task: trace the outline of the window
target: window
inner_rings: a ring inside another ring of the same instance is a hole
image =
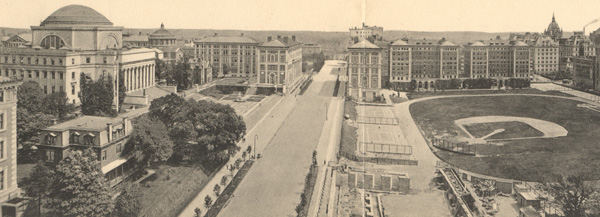
[[[73,84],[71,87],[71,94],[74,95],[75,95],[75,87]]]
[[[46,150],[46,161],[54,161],[55,153],[54,155],[54,150]]]
[[[91,60],[88,56],[86,59],[86,63],[90,63],[91,61]]]
[[[72,134],[71,137],[71,143],[73,143],[77,144],[81,141],[79,141],[80,134],[77,132],[76,132]]]
[[[103,63],[106,64],[107,62],[107,57],[103,57]]]
[[[72,72],[72,79],[75,79],[75,72]]]
[[[89,134],[85,136],[84,139],[84,144],[87,145],[93,145],[94,136],[93,134]]]
[[[63,74],[63,72],[59,72],[59,79],[62,79],[60,80],[64,79]]]
[[[55,143],[56,135],[54,133],[50,133],[46,135],[46,145],[55,145]]]
[[[4,102],[4,91],[0,91],[0,102]]]
[[[47,63],[47,59],[45,58],[43,58],[43,64],[46,65]]]
[[[39,71],[36,70],[35,72],[36,76],[36,79],[39,79],[40,75]]]
[[[106,160],[107,156],[107,150],[103,150],[102,153],[102,160]]]
[[[48,94],[48,90],[47,85],[44,85],[44,93],[47,94]]]
[[[120,143],[118,144],[117,144],[116,148],[116,152],[117,154],[122,152],[122,144]]]
[[[55,93],[55,86],[52,86],[52,93]]]
[[[64,87],[63,86],[59,86],[59,92],[64,92]]]
[[[51,75],[52,79],[55,79],[55,72],[51,72]]]
[[[73,57],[71,62],[73,63],[71,64],[75,64],[75,59]]]
[[[48,75],[47,72],[48,71],[43,71],[44,77],[44,79],[46,79]]]
[[[5,155],[5,148],[4,141],[0,141],[0,160],[4,160],[6,156]]]

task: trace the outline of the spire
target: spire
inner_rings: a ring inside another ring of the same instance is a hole
[[[161,29],[164,29],[164,25],[161,21]]]
[[[553,11],[552,23],[553,22],[555,22],[555,16]]]

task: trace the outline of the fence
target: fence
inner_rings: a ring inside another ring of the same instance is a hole
[[[431,137],[431,142],[433,146],[443,150],[450,151],[462,154],[475,155],[476,153],[476,147],[468,144],[466,143],[457,143],[434,137]]]
[[[353,161],[360,162],[366,162],[378,164],[391,165],[412,165],[416,166],[418,165],[418,161],[413,159],[402,159],[380,158],[375,158],[371,157],[357,156],[352,153],[341,151],[340,154],[341,156]]]
[[[358,118],[357,116],[357,121],[360,123],[369,124],[373,124],[392,125],[397,125],[399,124],[398,119],[394,118],[376,117],[359,116]]]
[[[361,146],[362,147],[366,147],[366,151],[370,152],[385,153],[400,154],[404,154],[411,155],[412,153],[412,146],[406,145],[385,144],[372,143],[368,143],[360,142]]]

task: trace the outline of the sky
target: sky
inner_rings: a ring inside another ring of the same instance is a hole
[[[117,26],[123,26],[127,28],[159,28],[161,21],[166,28],[191,29],[229,29],[252,30],[299,30],[322,31],[348,31],[350,27],[360,26],[363,21],[368,25],[384,26],[384,30],[438,31],[524,32],[542,32],[549,24],[554,13],[557,21],[564,31],[581,31],[586,24],[593,20],[600,18],[600,0],[581,0],[575,1],[559,0],[100,0],[19,0],[0,0],[0,27],[27,28],[37,25],[53,12],[61,7],[71,4],[80,4],[93,8],[105,16]],[[587,32],[600,28],[600,22],[588,26]]]

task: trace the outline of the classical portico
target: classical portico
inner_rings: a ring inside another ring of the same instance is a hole
[[[154,86],[155,82],[155,64],[153,63],[150,64],[144,63],[142,64],[138,64],[128,65],[121,69],[122,75],[124,77],[123,81],[125,82],[126,91],[127,93],[138,90],[143,89]]]

